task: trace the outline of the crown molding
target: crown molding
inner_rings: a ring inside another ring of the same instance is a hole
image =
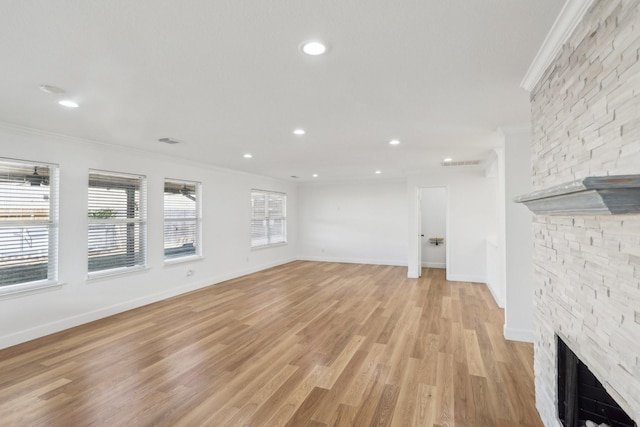
[[[555,58],[565,42],[566,42],[582,19],[589,8],[594,4],[596,0],[567,0],[542,44],[521,83],[520,86],[528,92],[531,92]]]

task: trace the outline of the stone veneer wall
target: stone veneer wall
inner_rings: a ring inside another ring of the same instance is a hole
[[[589,367],[632,418],[640,423],[640,215],[624,216],[539,216],[534,219],[534,250],[536,317],[535,360],[537,405],[546,426],[558,426],[556,403],[556,332]],[[534,191],[583,177],[640,173],[640,0],[601,0],[595,2],[531,94],[533,121],[532,162]]]

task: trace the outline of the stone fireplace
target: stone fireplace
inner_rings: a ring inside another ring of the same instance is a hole
[[[536,215],[533,221],[536,320],[534,365],[537,406],[545,426],[559,426],[557,374],[558,370],[557,337],[561,338],[589,368],[606,390],[632,419],[640,423],[640,213],[614,214],[586,213],[561,213]],[[596,0],[531,92],[533,125],[532,166],[534,190],[538,191],[590,177],[640,174],[640,0]]]

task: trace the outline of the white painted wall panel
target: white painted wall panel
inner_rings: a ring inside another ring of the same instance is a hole
[[[496,179],[485,177],[482,170],[466,170],[449,170],[435,171],[430,174],[417,174],[410,176],[408,181],[409,223],[408,249],[409,253],[409,277],[418,277],[418,262],[419,226],[417,217],[418,201],[417,193],[421,187],[447,187],[448,200],[447,253],[448,262],[447,279],[457,281],[486,282],[486,236],[496,234]]]
[[[300,258],[310,260],[348,262],[375,264],[407,265],[407,190],[405,181],[376,181],[345,183],[311,184],[301,186],[299,193],[300,237]]]
[[[513,202],[513,197],[532,192],[531,173],[531,133],[528,129],[524,131],[514,131],[504,130],[505,138],[505,200],[506,286],[505,323],[504,332],[506,338],[523,341],[533,342],[534,295],[533,290],[533,250],[532,227],[532,214],[524,205]]]
[[[297,192],[295,184],[249,174],[220,170],[168,157],[120,149],[116,147],[7,128],[0,129],[0,156],[5,157],[54,163],[60,165],[60,224],[59,279],[65,284],[60,288],[33,294],[0,299],[0,348],[21,342],[211,284],[293,260],[297,254]],[[89,168],[147,175],[148,182],[148,270],[126,275],[87,280],[87,181]],[[163,249],[163,182],[166,177],[202,182],[203,200],[203,260],[164,266]],[[266,189],[288,193],[288,245],[251,251],[249,238],[250,188]],[[180,146],[172,146],[172,150],[179,154]],[[193,270],[194,274],[187,278],[186,270]]]

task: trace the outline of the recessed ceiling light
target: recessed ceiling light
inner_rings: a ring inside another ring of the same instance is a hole
[[[303,43],[300,47],[300,50],[307,55],[316,56],[324,54],[326,51],[326,47],[323,43],[316,41],[311,41]]]
[[[252,158],[252,154],[248,153],[247,153],[243,155],[243,157],[248,159],[251,158]]]
[[[70,108],[78,108],[79,106],[80,105],[71,100],[62,100],[58,102],[61,105]]]
[[[61,94],[65,93],[65,90],[61,88],[55,86],[43,84],[39,86],[40,90],[46,93],[53,94]]]
[[[445,158],[444,157],[443,162],[451,162],[453,159],[449,157]]]
[[[299,128],[297,129],[296,129],[292,132],[296,135],[303,135],[307,132],[303,129]]]
[[[318,174],[313,174],[312,176],[313,178],[317,178],[318,176]]]
[[[396,139],[392,139],[394,140],[390,140],[389,143],[391,145],[399,145],[400,143],[400,141]]]
[[[383,172],[381,170],[377,170],[376,169],[375,174],[380,174]]]

